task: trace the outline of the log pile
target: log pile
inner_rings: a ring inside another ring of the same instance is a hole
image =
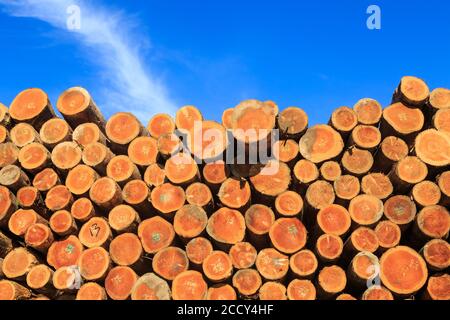
[[[0,299],[59,299],[104,300],[204,299],[217,300],[252,299],[270,300],[359,299],[367,300],[418,299],[450,300],[450,247],[448,240],[450,225],[450,90],[439,88],[430,92],[425,82],[415,77],[404,77],[394,94],[392,104],[384,109],[373,99],[361,99],[353,108],[340,107],[333,112],[327,125],[308,126],[308,115],[301,109],[293,106],[280,111],[273,101],[248,100],[223,112],[221,124],[203,119],[201,112],[194,106],[181,107],[174,118],[166,114],[155,115],[145,127],[132,113],[119,112],[106,121],[88,91],[79,87],[70,88],[59,97],[56,106],[63,118],[58,117],[45,92],[39,89],[29,89],[19,93],[9,107],[0,105]]]

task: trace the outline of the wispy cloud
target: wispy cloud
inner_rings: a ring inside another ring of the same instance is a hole
[[[88,51],[95,53],[87,55],[92,63],[100,67],[100,75],[101,82],[98,88],[94,88],[101,94],[102,107],[115,111],[124,110],[131,111],[144,121],[148,120],[152,114],[162,111],[173,114],[176,108],[161,80],[152,71],[149,66],[144,64],[141,52],[144,48],[140,45],[148,43],[148,39],[136,32],[136,26],[132,20],[121,12],[109,9],[93,1],[75,0],[0,0],[0,4],[4,11],[13,16],[34,18],[48,23],[54,27],[72,33],[75,39]],[[81,28],[71,31],[67,28],[68,8],[74,4],[80,6]]]

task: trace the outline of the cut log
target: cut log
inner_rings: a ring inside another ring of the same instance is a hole
[[[308,116],[303,109],[296,107],[288,107],[279,114],[277,120],[279,130],[280,128],[281,135],[287,138],[298,140],[305,132],[308,126]]]
[[[47,208],[51,211],[70,210],[71,206],[73,202],[73,196],[70,191],[67,187],[62,185],[58,185],[49,190],[46,196],[45,200],[45,204]]]
[[[241,297],[249,299],[250,298],[255,298],[254,295],[256,295],[262,284],[262,280],[259,272],[253,269],[241,269],[236,272],[232,279],[233,288],[234,286]]]
[[[306,205],[304,210],[302,219],[306,225],[310,226],[315,224],[315,216],[319,210],[334,203],[335,197],[333,186],[328,182],[321,180],[319,180],[310,185],[306,191],[305,200]]]
[[[146,183],[141,180],[131,180],[125,185],[123,189],[122,194],[124,201],[144,216],[150,216],[151,208],[150,201],[149,203],[150,190]]]
[[[137,166],[133,163],[129,157],[124,155],[120,155],[112,158],[107,165],[107,176],[115,181],[122,187],[127,183],[132,180],[137,179],[141,179],[141,176]]]
[[[317,215],[317,224],[319,228],[320,234],[327,234],[344,237],[345,234],[349,231],[351,224],[351,218],[349,213],[345,207],[334,204],[326,206],[319,211]]]
[[[181,131],[182,133],[186,133],[194,127],[195,122],[199,121],[197,122],[203,121],[203,117],[200,111],[194,106],[193,106],[187,105],[189,106],[184,106],[177,111],[176,113],[175,122],[177,129]]]
[[[294,279],[289,284],[287,288],[287,295],[289,300],[316,300],[316,289],[314,285],[310,280],[306,280]]]
[[[348,142],[347,143],[348,146],[354,146],[363,149],[368,150],[373,153],[381,142],[381,134],[378,128],[373,126],[363,125],[357,125],[352,131]]]
[[[358,121],[360,124],[377,126],[381,119],[383,110],[381,105],[378,101],[369,98],[365,98],[360,100],[355,104],[353,108],[356,113]]]
[[[0,226],[6,226],[11,216],[17,209],[17,202],[16,198],[12,192],[7,188],[2,186],[0,186]]]
[[[203,178],[205,182],[211,189],[215,193],[217,193],[222,183],[230,176],[228,167],[224,161],[220,160],[219,161],[208,163],[204,165],[202,173],[203,173]]]
[[[380,260],[380,277],[384,286],[397,295],[404,296],[412,295],[421,289],[426,283],[428,276],[428,272],[425,261],[423,259],[417,252],[410,248],[405,246],[398,246],[398,247],[390,249],[383,254]]]
[[[445,171],[436,178],[437,183],[441,191],[441,198],[440,205],[445,206],[449,207],[450,205],[450,171]]]
[[[71,298],[72,294],[74,294],[78,288],[81,284],[81,277],[78,269],[74,266],[65,266],[56,270],[53,275],[52,282],[54,287],[60,292],[67,295]]]
[[[369,172],[374,164],[374,160],[372,155],[369,151],[356,148],[350,148],[349,150],[345,151],[341,160],[341,164],[345,172],[352,175],[359,177],[363,176]]]
[[[148,131],[139,121],[133,114],[124,112],[120,112],[113,115],[108,121],[106,125],[106,133],[107,137],[111,143],[111,148],[114,153],[123,155],[127,153],[129,143],[139,136],[148,136]]]
[[[30,271],[33,266],[39,264],[38,259],[31,252],[24,248],[20,247],[14,249],[6,255],[3,261],[2,268],[3,273],[7,278],[12,279],[19,281],[24,281],[28,272]]]
[[[374,196],[368,195],[359,195],[350,201],[348,209],[354,225],[359,226],[371,227],[375,226],[382,217],[383,213],[384,206],[382,201]]]
[[[4,143],[9,142],[11,141],[10,134],[9,130],[4,126],[2,125],[0,125],[0,143]]]
[[[385,173],[389,173],[393,165],[397,162],[403,159],[408,155],[409,151],[408,146],[405,141],[400,138],[393,136],[387,136],[382,142],[376,154],[374,164],[374,170],[379,171]]]
[[[263,279],[268,280],[275,280],[280,281],[285,278],[288,272],[289,268],[289,257],[272,248],[263,249],[258,253],[255,264],[258,271],[261,275]]]
[[[147,128],[151,136],[156,139],[165,134],[169,134],[174,132],[176,128],[176,126],[175,122],[171,116],[167,114],[155,114],[150,120],[147,126]]]
[[[191,265],[197,269],[201,270],[201,266],[205,258],[213,251],[213,247],[210,241],[203,237],[198,237],[189,241],[186,246],[186,253]]]
[[[47,224],[47,221],[33,210],[27,210],[19,209],[12,214],[8,222],[8,228],[11,233],[19,237],[24,237],[26,232],[28,228],[37,223]]]
[[[171,300],[171,293],[170,288],[167,282],[153,273],[147,273],[140,277],[136,282],[132,290],[131,297],[132,300]]]
[[[421,160],[432,168],[443,168],[450,164],[450,135],[444,133],[440,131],[434,129],[430,129],[421,132],[417,137],[415,141],[415,153],[418,157]]]
[[[305,194],[308,187],[315,181],[319,178],[319,171],[315,163],[308,160],[303,159],[298,161],[294,167],[293,171],[294,181],[294,186],[296,191],[303,195]]]
[[[363,293],[361,301],[362,300],[382,300],[380,301],[394,300],[394,298],[391,292],[387,289],[381,286],[375,285],[370,287]]]
[[[186,186],[194,182],[199,180],[200,176],[198,166],[194,159],[190,155],[186,153],[178,153],[167,160],[165,164],[165,170],[166,176],[171,183],[179,185]]]
[[[186,201],[185,192],[181,187],[173,185],[169,183],[166,183],[154,188],[151,193],[150,198],[152,206],[164,217],[170,220],[173,218],[177,210],[178,210],[184,205]]]
[[[427,101],[430,94],[430,91],[427,85],[423,80],[416,77],[410,76],[406,76],[402,78],[400,83],[395,93],[393,98],[393,102],[396,102],[400,101],[411,107],[420,107],[424,105]]]
[[[276,197],[275,202],[274,208],[277,214],[281,216],[289,217],[298,216],[300,215],[303,209],[303,200],[301,196],[297,193],[293,191],[288,190],[280,194]]]
[[[54,236],[51,230],[46,224],[36,223],[28,228],[25,234],[24,238],[27,245],[40,252],[46,254],[50,246],[54,240]]]
[[[393,192],[393,186],[388,176],[387,176],[382,173],[371,173],[364,176],[361,180],[361,186],[363,193],[374,196],[382,200],[388,198]]]
[[[30,298],[32,294],[32,292],[28,289],[21,285],[16,282],[7,280],[0,280],[0,301],[11,300],[26,300]]]
[[[69,170],[77,166],[81,162],[82,158],[82,151],[79,145],[75,142],[63,142],[54,147],[53,151],[52,149],[51,159],[55,167],[61,171],[61,173],[66,174],[70,171]]]
[[[336,265],[331,265],[333,266],[324,267],[319,273],[317,281],[317,292],[318,296],[324,299],[330,299],[334,298],[338,295],[345,289],[347,282],[346,274],[344,270],[340,267]]]
[[[344,142],[338,132],[331,127],[326,125],[316,125],[316,126],[309,128],[300,140],[299,145],[301,155],[306,159],[316,163],[320,163],[338,157],[342,151],[344,146]]]
[[[140,168],[144,170],[149,165],[157,162],[159,154],[158,155],[157,140],[151,137],[138,137],[131,142],[128,148],[128,155],[131,161],[137,165]]]
[[[441,300],[446,301],[450,300],[450,294],[448,289],[450,285],[450,275],[446,274],[442,274],[444,275],[434,276],[429,278],[425,294],[425,298],[428,298],[432,300]]]
[[[24,123],[19,123],[11,129],[10,134],[12,142],[18,147],[21,148],[31,143],[42,143],[42,141],[39,134],[30,124]]]
[[[82,225],[79,234],[79,239],[82,244],[87,248],[100,247],[108,248],[111,241],[113,237],[112,232],[106,219],[102,217],[94,217]]]
[[[400,243],[402,233],[400,227],[396,224],[388,220],[380,221],[375,228],[375,232],[377,236],[379,244],[379,251],[384,252],[389,249],[398,246]]]
[[[435,88],[430,94],[428,102],[428,107],[431,108],[433,114],[437,111],[450,108],[450,90],[445,88]]]
[[[91,187],[94,183],[100,176],[91,167],[84,165],[78,165],[70,170],[67,176],[66,181],[66,186],[73,195],[77,196],[87,196]]]
[[[438,185],[431,181],[423,181],[413,186],[411,193],[411,197],[415,202],[418,207],[421,208],[428,206],[437,205],[441,198],[441,191]]]
[[[22,168],[29,172],[33,174],[37,173],[50,166],[51,164],[51,156],[49,151],[41,144],[36,143],[32,143],[27,145],[21,149],[18,155],[18,159]]]
[[[156,164],[151,164],[145,171],[143,178],[148,187],[152,188],[153,187],[157,187],[167,182],[166,175],[164,168],[159,164],[154,163]]]
[[[413,228],[413,237],[417,240],[421,242],[427,241],[433,239],[447,239],[449,235],[450,227],[450,214],[447,208],[437,205],[423,208],[416,217],[415,222]]]
[[[228,284],[219,284],[208,288],[207,296],[206,300],[211,300],[230,301],[237,300],[237,296],[236,292],[232,286]]]
[[[18,163],[19,157],[19,150],[14,144],[10,142],[5,142],[7,143],[1,143],[0,146],[0,167],[4,167],[8,165],[13,165]]]
[[[349,264],[347,271],[347,277],[350,287],[356,291],[359,292],[363,291],[367,288],[372,285],[372,283],[379,275],[380,266],[378,257],[371,253],[363,251],[356,254]]]
[[[245,213],[245,219],[246,227],[248,231],[248,236],[254,245],[261,248],[266,247],[269,243],[269,232],[271,227],[275,221],[275,217],[274,213],[271,208],[261,204],[253,204]]]
[[[98,284],[93,282],[89,282],[81,286],[77,293],[76,300],[94,301],[107,300],[107,295],[105,289]]]
[[[430,271],[435,271],[440,272],[444,271],[450,267],[450,245],[447,241],[440,239],[434,239],[427,242],[421,251],[422,255],[424,258]]]
[[[428,174],[428,169],[425,163],[417,157],[412,156],[408,156],[401,160],[393,166],[391,171],[388,175],[393,185],[396,192],[402,194],[408,193],[412,189],[413,185],[421,182],[425,180]]]
[[[78,228],[73,217],[69,211],[65,210],[61,210],[54,213],[49,220],[49,224],[52,231],[58,235],[64,237],[62,236],[74,235],[78,233]]]
[[[191,239],[196,237],[202,234],[206,227],[208,221],[208,217],[205,211],[200,207],[192,204],[188,204],[179,209],[175,214],[173,223],[174,229],[177,235],[186,242]]]
[[[46,168],[36,174],[32,182],[33,186],[41,192],[45,193],[49,191],[49,190],[57,185],[61,185],[61,181],[57,173],[51,168]]]
[[[432,120],[433,127],[439,131],[449,134],[450,134],[450,108],[446,108],[448,109],[442,109],[438,111],[437,111]]]
[[[299,219],[295,218],[278,218],[273,224],[270,229],[269,234],[270,239],[273,246],[280,251],[287,254],[292,254],[300,250],[305,246],[307,238],[307,231],[304,225]]]
[[[202,267],[203,273],[208,280],[214,283],[224,282],[231,278],[233,271],[233,265],[231,259],[228,254],[222,251],[217,250],[212,252],[204,259]]]
[[[138,228],[138,235],[141,241],[143,248],[145,252],[150,254],[154,254],[163,249],[170,246],[174,240],[175,232],[172,225],[164,219],[156,215],[155,217],[142,221]]]
[[[294,140],[288,139],[286,140],[279,140],[274,143],[272,147],[272,152],[276,160],[283,162],[287,164],[289,168],[293,168],[297,162],[299,157],[299,150],[298,143]]]
[[[7,107],[1,103],[0,104],[0,125],[4,126],[5,128],[10,129],[12,125],[12,120],[9,111],[8,107]]]
[[[42,141],[49,150],[51,150],[57,145],[63,142],[72,140],[72,130],[69,125],[66,121],[58,118],[54,118],[45,122],[40,129],[39,134]]]
[[[192,184],[186,188],[186,199],[189,204],[197,206],[203,208],[206,212],[210,212],[214,209],[213,197],[211,191],[207,185],[202,183],[197,182]]]
[[[123,266],[129,266],[134,270],[139,273],[144,273],[148,266],[147,267],[148,262],[144,260],[144,252],[140,241],[136,234],[128,233],[123,233],[112,240],[109,249],[111,259],[116,265]]]
[[[176,134],[172,133],[167,133],[169,134],[164,134],[160,136],[157,140],[157,147],[158,151],[162,157],[163,159],[167,159],[181,151],[183,146],[182,142],[180,139]]]
[[[365,251],[367,252],[374,253],[378,250],[379,246],[379,242],[376,234],[374,230],[364,227],[359,227],[353,231],[344,244],[343,261],[347,262],[351,260],[357,253]]]
[[[276,197],[282,193],[288,190],[289,186],[291,182],[291,171],[285,163],[274,160],[270,160],[259,173],[255,175],[250,177],[250,181],[256,193],[254,196],[255,200],[259,200],[260,202],[273,203]]]
[[[104,177],[97,180],[92,186],[89,192],[89,196],[92,201],[101,208],[107,211],[122,203],[122,192],[120,186],[112,178]]]
[[[47,95],[43,90],[36,88],[27,89],[19,93],[14,99],[9,108],[9,113],[12,119],[16,122],[25,122],[31,124],[35,128],[40,128],[44,122],[50,119],[56,117],[55,113]]]
[[[100,143],[106,146],[107,139],[103,133],[98,126],[94,123],[83,123],[76,127],[73,132],[73,140],[83,147],[86,147],[94,143]]]
[[[173,280],[172,285],[172,300],[204,300],[207,294],[208,286],[200,272],[188,270],[181,273]]]
[[[110,149],[104,145],[98,142],[96,142],[86,146],[83,150],[82,155],[82,159],[85,164],[95,169],[99,173],[106,176],[106,169],[108,164],[114,156]]]
[[[343,243],[342,239],[338,236],[330,234],[323,234],[317,239],[315,247],[316,254],[320,262],[324,264],[328,264],[335,263],[339,260],[341,255],[343,251]]]
[[[349,300],[347,301],[358,300],[353,296],[351,295],[346,293],[343,293],[339,295],[336,298],[336,300]]]
[[[358,123],[358,120],[356,112],[350,108],[345,106],[343,106],[334,110],[330,119],[329,124],[336,130],[340,133],[344,140],[346,140],[352,131]]]
[[[408,108],[408,107],[401,103],[396,103],[389,106],[383,110],[383,117],[381,123],[380,130],[383,137],[391,136],[391,135],[399,137],[405,140],[408,144],[412,143],[415,136],[423,128],[425,120],[423,112],[419,109]]]
[[[48,217],[47,209],[46,208],[42,197],[38,189],[34,187],[30,186],[20,188],[17,192],[17,197],[18,205],[23,209],[30,209],[35,211],[44,217]]]
[[[315,254],[311,250],[305,249],[296,253],[290,257],[290,269],[292,273],[295,278],[306,279],[313,279],[317,270],[318,266],[318,261]]]
[[[235,108],[227,108],[229,109],[225,109],[222,114],[221,120],[222,125],[228,130],[231,130],[232,128],[232,116],[234,109]]]
[[[190,152],[198,159],[209,162],[218,159],[222,159],[229,143],[226,129],[220,124],[214,121],[204,121],[197,123],[188,131],[187,138],[187,145]]]
[[[140,225],[141,220],[137,211],[130,206],[126,205],[118,205],[112,209],[109,213],[108,220],[110,226],[115,232],[119,234],[126,233],[136,233],[139,223]]]
[[[415,203],[407,196],[400,195],[396,195],[389,198],[384,204],[384,214],[387,219],[396,224],[400,227],[402,231],[406,230],[410,224],[415,218],[417,211]]]
[[[3,167],[0,171],[0,184],[9,188],[11,191],[16,192],[22,187],[30,185],[30,181],[28,177],[25,172],[24,172],[18,167],[14,165],[8,165],[10,166]]]
[[[26,280],[27,286],[31,289],[36,291],[41,294],[43,294],[50,297],[54,297],[56,295],[56,291],[54,287],[52,281],[54,271],[45,264],[41,264],[36,266],[31,269],[27,275]]]
[[[67,267],[76,265],[78,261],[80,256],[84,249],[82,244],[76,236],[71,235],[63,240],[59,241],[55,241],[50,247],[47,254],[47,263],[51,266],[56,270],[62,267]]]
[[[218,193],[218,197],[221,203],[225,206],[234,209],[242,210],[246,210],[250,204],[251,196],[251,191],[250,186],[248,182],[243,180],[239,180],[235,178],[227,178],[222,184]]]
[[[239,269],[244,269],[251,268],[255,264],[258,252],[257,252],[255,247],[251,243],[247,242],[239,242],[234,245],[230,248],[229,255],[234,268]]]
[[[85,280],[90,281],[99,281],[104,280],[110,269],[111,265],[111,261],[108,252],[104,248],[100,247],[94,247],[86,250],[82,252],[79,258],[77,265],[79,269],[81,275]]]
[[[243,216],[239,211],[227,208],[224,207],[218,210],[210,216],[206,229],[208,234],[212,239],[216,241],[219,247],[228,248],[237,243],[243,241],[245,234],[245,221]]]
[[[57,102],[57,108],[61,113],[69,124],[74,128],[83,123],[92,122],[102,128],[105,128],[105,119],[87,90],[80,87],[72,87],[63,92],[60,96]]]
[[[13,243],[11,239],[3,233],[0,230],[0,258],[4,259],[6,255],[13,250]]]
[[[106,277],[105,282],[105,288],[108,295],[112,300],[127,300],[130,296],[133,288],[138,279],[137,275],[131,268],[124,266],[118,266],[111,269]]]
[[[88,198],[80,198],[76,200],[75,200],[71,207],[71,214],[74,218],[75,219],[80,222],[83,223],[87,221],[96,215],[95,209],[90,199]]]
[[[348,205],[350,200],[357,196],[360,192],[360,183],[357,177],[350,175],[343,175],[337,179],[333,184],[335,192],[336,199],[336,203],[344,206]]]
[[[333,182],[337,180],[342,174],[342,170],[339,163],[335,161],[327,161],[322,164],[320,168],[320,174],[323,180],[330,181],[328,182]]]

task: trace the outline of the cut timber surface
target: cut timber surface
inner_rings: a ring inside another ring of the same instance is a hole
[[[440,239],[433,239],[426,243],[422,250],[422,254],[429,268],[433,271],[443,271],[449,267],[450,267],[450,245],[447,241]]]
[[[189,151],[196,157],[203,160],[214,159],[223,155],[228,146],[228,137],[226,129],[219,123],[212,121],[203,121],[197,123],[188,131],[187,140]]]
[[[146,252],[150,254],[154,254],[163,249],[171,245],[175,237],[175,232],[173,226],[169,222],[158,216],[154,217],[141,222],[138,228],[138,235],[141,240],[143,248]]]
[[[401,101],[409,106],[415,106],[419,107],[425,104],[429,96],[430,92],[428,87],[424,81],[416,77],[406,76],[402,78],[398,88],[394,97],[394,101]]]
[[[359,195],[350,201],[348,209],[353,222],[360,226],[372,226],[376,224],[381,218],[383,214],[383,202],[378,198],[374,196],[370,195]]]
[[[235,210],[224,207],[218,210],[209,218],[208,223],[206,229],[209,236],[220,244],[231,245],[241,242],[244,238],[245,234],[245,222],[244,218],[240,212]]]
[[[382,115],[383,110],[381,105],[378,101],[369,98],[365,98],[360,100],[355,104],[353,108],[356,113],[357,117],[359,123],[366,125],[376,125],[380,122]]]
[[[143,126],[135,116],[130,113],[120,112],[113,115],[108,121],[106,125],[106,134],[111,143],[112,150],[117,154],[126,154],[129,143],[139,136],[145,136],[148,134],[147,129],[143,127]]]
[[[392,135],[398,136],[403,138],[408,139],[414,134],[419,132],[423,128],[424,124],[424,116],[423,112],[419,109],[413,109],[408,107],[401,103],[396,103],[386,108],[383,112],[383,119],[381,125],[381,131],[383,136]]]
[[[384,204],[384,214],[387,219],[398,225],[404,230],[414,219],[417,213],[417,209],[415,203],[407,196],[399,195],[395,195],[386,200]]]
[[[436,205],[438,204],[441,198],[441,191],[438,185],[431,181],[422,181],[414,186],[411,192],[412,199],[415,201],[418,206],[422,208],[427,206]]]
[[[95,142],[84,147],[82,154],[82,159],[85,164],[91,167],[101,174],[106,176],[106,169],[108,164],[114,156],[110,149],[103,144],[99,143],[100,142]]]
[[[445,206],[450,206],[450,171],[446,171],[437,177],[437,182],[441,191],[441,204]]]
[[[330,122],[330,125],[340,133],[343,137],[347,137],[349,133],[353,130],[358,123],[357,115],[355,111],[348,107],[343,106],[338,108],[333,111]]]
[[[393,136],[388,136],[382,141],[380,146],[375,157],[374,168],[384,173],[388,173],[394,164],[407,156],[409,152],[408,146],[405,141],[400,138]]]
[[[418,157],[424,162],[429,165],[435,167],[442,167],[446,166],[450,164],[450,135],[433,129],[429,129],[420,133],[417,137],[415,143],[415,152]]]
[[[200,272],[189,270],[181,273],[176,276],[172,283],[172,298],[175,300],[204,300],[207,294],[208,286]]]
[[[432,122],[433,120],[433,126],[438,130],[445,133],[450,134],[450,108],[446,108],[448,109],[444,109],[437,111],[437,112],[434,116]]]
[[[300,250],[305,246],[307,238],[307,231],[304,225],[299,219],[295,218],[280,218],[274,222],[270,229],[269,235],[272,243],[275,248],[282,252],[287,254],[291,254],[296,252]]]
[[[40,130],[40,138],[47,148],[52,149],[58,144],[65,141],[70,141],[72,138],[72,130],[67,122],[61,119],[57,118],[53,118],[44,123]]]
[[[73,194],[77,196],[87,195],[90,189],[94,183],[100,176],[90,167],[85,165],[78,165],[70,171],[66,179],[66,185],[69,190]]]
[[[40,143],[42,143],[41,139],[38,132],[30,125],[26,123],[20,123],[15,126],[15,127],[11,129],[10,134],[12,142],[18,147],[21,148],[28,144],[35,142]]]
[[[435,111],[443,109],[449,109],[450,107],[450,90],[445,88],[435,88],[430,94],[429,100],[428,102],[428,106],[432,108],[433,111]]]
[[[36,128],[40,128],[44,122],[52,118],[56,117],[52,106],[46,93],[40,89],[32,88],[23,91],[17,95],[11,104],[9,109],[9,113],[12,119],[17,122],[25,122],[30,124]]]
[[[386,199],[388,197],[392,194],[393,190],[393,186],[390,180],[387,176],[382,173],[371,173],[364,176],[361,180],[361,185],[363,193],[374,196],[382,200]]]
[[[371,169],[374,163],[373,155],[368,151],[357,148],[351,148],[345,152],[341,160],[342,168],[348,173],[357,176],[362,176],[368,173]]]
[[[171,116],[167,114],[157,114],[151,118],[148,123],[147,128],[151,136],[156,139],[165,134],[169,134],[174,132],[176,128],[175,122]]]
[[[153,273],[147,273],[140,277],[136,282],[132,290],[131,297],[132,300],[170,300],[171,296],[170,288],[167,282]]]
[[[131,161],[135,163],[135,164],[144,168],[157,161],[158,157],[157,140],[151,137],[138,137],[131,142],[128,148],[128,155]]]
[[[292,139],[299,139],[301,135],[305,132],[308,126],[308,117],[304,110],[300,108],[296,107],[288,107],[281,112],[278,116],[277,123],[278,121],[278,126],[281,132],[281,134]]]
[[[357,147],[361,149],[365,149],[370,151],[374,151],[377,148],[381,141],[381,134],[378,128],[373,126],[361,125],[357,125],[352,131],[348,145]]]
[[[425,163],[417,157],[413,156],[408,156],[396,163],[393,167],[391,171],[388,176],[397,192],[408,192],[414,184],[424,181],[428,174],[428,169]]]
[[[203,121],[203,117],[200,111],[194,106],[184,106],[178,110],[176,114],[175,121],[177,129],[178,129],[184,133],[188,133],[192,128],[193,130],[195,122],[198,122]]]
[[[18,159],[22,168],[26,170],[31,173],[36,173],[46,168],[50,165],[51,161],[51,157],[50,153],[42,144],[36,143],[32,143],[27,145],[21,149],[18,155]]]
[[[64,173],[67,173],[71,169],[78,165],[81,161],[82,157],[82,150],[76,142],[62,142],[55,147],[52,151],[51,159],[53,164]]]
[[[106,145],[106,137],[97,125],[89,122],[90,123],[85,123],[81,124],[74,129],[73,134],[73,140],[82,146],[86,147],[93,143],[97,142]]]
[[[301,156],[315,163],[320,163],[324,161],[332,159],[338,156],[342,152],[344,145],[342,138],[332,127],[325,125],[317,125],[307,130],[308,131],[302,137],[299,143]]]

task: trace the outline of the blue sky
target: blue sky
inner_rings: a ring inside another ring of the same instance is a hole
[[[18,0],[13,7],[10,0],[0,0],[0,101],[8,105],[18,92],[28,87],[40,87],[48,92],[53,104],[64,89],[76,85],[86,87],[107,116],[118,111],[129,110],[138,113],[144,123],[155,112],[172,112],[174,107],[191,104],[200,108],[206,118],[219,120],[223,109],[234,106],[241,100],[251,98],[275,100],[281,108],[297,105],[308,112],[311,124],[327,122],[332,109],[344,105],[352,106],[359,98],[372,97],[387,105],[402,75],[415,75],[424,78],[431,87],[450,87],[450,1],[425,1],[401,0],[279,1],[195,0],[138,1],[96,0],[86,2],[62,0]],[[81,33],[67,31],[64,24],[67,14],[62,4],[78,3],[81,8]],[[374,3],[381,8],[382,30],[369,30],[366,26],[366,8]]]

